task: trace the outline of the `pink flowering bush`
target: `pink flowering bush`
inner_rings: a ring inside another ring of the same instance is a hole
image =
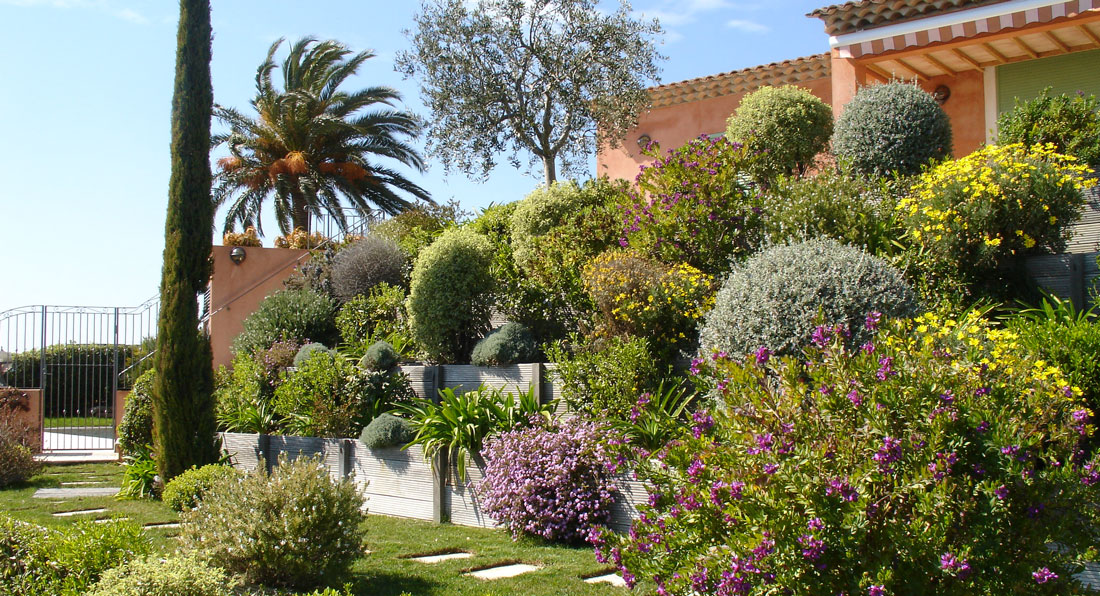
[[[973,314],[955,319],[926,314],[912,320],[894,321],[858,349],[846,350],[840,328],[819,328],[804,359],[774,357],[766,347],[735,361],[722,353],[695,364],[702,389],[720,397],[712,411],[695,413],[689,432],[653,455],[629,444],[621,446],[652,493],[628,535],[597,532],[590,537],[601,561],[613,561],[630,584],[640,580],[655,582],[657,594],[792,594],[830,596],[1065,594],[1084,593],[1072,577],[1094,552],[1100,460],[1087,460],[1077,446],[1090,431],[1078,389],[1068,384],[1060,371],[1021,348],[1013,332],[996,328]],[[875,328],[878,317],[870,316],[865,324]]]
[[[631,191],[631,203],[623,206],[623,234],[618,243],[671,265],[687,264],[707,274],[716,275],[730,270],[730,259],[744,256],[759,246],[763,237],[762,199],[747,173],[756,158],[742,146],[722,138],[708,138],[703,136],[661,156],[655,144],[645,153],[657,161],[643,168],[636,179],[638,191]]]
[[[479,494],[484,512],[509,528],[515,538],[525,533],[556,541],[582,542],[591,530],[610,521],[614,487],[606,472],[609,461],[600,442],[606,431],[598,423],[578,417],[574,417],[501,434],[490,441],[483,452],[485,463],[484,478],[479,487]]]

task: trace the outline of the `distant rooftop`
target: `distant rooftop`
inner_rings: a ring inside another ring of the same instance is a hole
[[[649,89],[653,107],[664,107],[697,100],[724,96],[742,92],[751,91],[763,86],[775,86],[800,83],[830,77],[831,58],[828,53],[816,55],[798,58],[663,85]]]
[[[838,35],[940,14],[952,12],[969,8],[1005,2],[1007,0],[855,0],[846,3],[828,6],[813,11],[805,16],[820,18],[825,24],[826,33],[830,35]]]

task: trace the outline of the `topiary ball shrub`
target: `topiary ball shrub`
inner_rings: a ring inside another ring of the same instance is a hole
[[[888,175],[895,172],[905,175],[918,174],[929,162],[949,157],[952,152],[952,134],[950,122],[946,114],[935,99],[916,85],[898,82],[862,87],[847,105],[836,123],[832,144],[833,151],[840,158],[849,162],[858,171],[865,174]]]
[[[398,364],[400,356],[390,343],[384,341],[378,341],[371,345],[367,350],[359,362],[360,367],[373,371],[388,371]]]
[[[702,390],[721,396],[717,409],[694,413],[690,430],[654,455],[624,446],[616,448],[648,489],[629,533],[604,532],[593,538],[599,560],[616,564],[629,585],[643,577],[668,594],[935,595],[949,596],[1031,594],[1048,596],[1087,593],[1075,577],[1094,550],[1100,488],[1100,457],[1085,458],[1076,450],[1090,430],[1086,405],[1061,372],[1020,346],[1015,335],[971,313],[891,321],[864,349],[848,350],[835,329],[820,328],[821,341],[800,359],[760,356],[707,358],[696,377]]]
[[[998,144],[1022,143],[1029,148],[1036,145],[1053,144],[1056,152],[1073,156],[1092,167],[1100,167],[1100,102],[1095,95],[1076,94],[1051,96],[1049,86],[1035,99],[1022,102],[1018,99],[1012,111],[1002,113],[997,121]]]
[[[294,340],[301,342],[308,339],[328,345],[334,344],[339,338],[335,323],[336,303],[331,299],[310,289],[277,291],[266,297],[255,311],[243,320],[243,331],[233,342],[233,351],[252,354],[268,348],[277,341]]]
[[[299,348],[294,357],[293,362],[293,367],[299,367],[312,356],[314,352],[323,352],[331,354],[334,352],[322,343],[311,342],[304,345]]]
[[[491,271],[493,252],[491,245],[485,237],[466,229],[456,228],[445,232],[431,245],[422,251],[414,267],[407,306],[411,333],[415,342],[423,351],[429,361],[443,364],[456,363],[467,357],[478,337],[488,330],[491,301],[494,283]]]
[[[736,355],[752,352],[763,346],[777,354],[796,355],[805,346],[818,324],[843,326],[851,333],[850,344],[858,346],[871,336],[863,321],[873,312],[890,317],[905,317],[917,312],[917,298],[901,273],[882,259],[832,240],[820,239],[770,248],[750,258],[733,270],[718,292],[714,308],[705,317],[700,333],[701,353],[721,351]]]
[[[403,284],[406,258],[404,253],[394,240],[377,236],[368,236],[342,249],[334,258],[331,272],[334,290],[339,299],[345,302],[359,295],[366,295],[376,284],[383,283],[398,286]]]
[[[791,85],[777,87],[765,86],[743,97],[736,111],[727,121],[726,138],[745,144],[750,151],[761,154],[750,170],[759,180],[771,180],[780,175],[788,174],[803,175],[812,164],[815,156],[825,149],[833,132],[833,114],[830,106],[807,90]]]
[[[517,363],[534,362],[539,359],[540,352],[539,347],[529,329],[520,323],[509,322],[494,330],[475,345],[471,355],[471,364],[478,366],[504,366]]]
[[[403,446],[411,441],[416,434],[409,422],[404,419],[388,413],[383,413],[370,422],[363,430],[359,438],[369,449],[376,449]]]
[[[600,445],[607,429],[581,417],[571,417],[556,422],[503,433],[491,439],[483,451],[485,470],[478,492],[484,512],[510,529],[515,540],[524,533],[550,540],[571,543],[582,542],[592,529],[610,523],[614,484],[608,477],[607,467],[611,462]]]
[[[291,462],[283,458],[270,474],[262,466],[237,480],[220,484],[202,500],[202,506],[182,513],[180,539],[184,548],[194,551],[202,559],[252,583],[306,589],[330,582],[346,574],[352,562],[362,555],[364,532],[362,528],[364,500],[353,483],[346,481],[334,482],[323,465],[315,459],[301,457]]]
[[[225,571],[209,564],[191,555],[185,556],[172,555],[166,558],[155,556],[131,561],[125,565],[107,570],[91,592],[91,596],[234,596],[237,582],[227,575]]]
[[[205,495],[220,483],[240,477],[243,473],[230,466],[221,464],[210,464],[197,468],[193,467],[185,471],[168,482],[165,486],[161,494],[162,501],[175,511],[182,511],[195,508],[202,500]]]

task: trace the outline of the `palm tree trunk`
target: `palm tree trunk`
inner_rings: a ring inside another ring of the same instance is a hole
[[[300,228],[306,231],[307,235],[310,231],[310,218],[306,203],[305,197],[298,193],[292,193],[292,224],[291,229],[283,233],[290,233]]]

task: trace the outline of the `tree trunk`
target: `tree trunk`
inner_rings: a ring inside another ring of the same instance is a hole
[[[306,206],[305,198],[298,193],[292,194],[292,225],[291,230],[284,230],[284,234],[289,234],[300,228],[304,230],[308,233],[310,232],[310,220],[309,213]]]
[[[166,220],[157,347],[154,363],[156,372],[153,394],[155,454],[161,479],[166,482],[193,465],[200,466],[219,460],[213,398],[212,354],[208,338],[198,330],[198,294],[205,290],[211,271],[210,260],[214,212],[209,161],[210,128],[213,100],[210,74],[211,44],[210,0],[180,0],[175,82],[172,109],[171,173]]]
[[[544,172],[544,183],[548,189],[556,179],[556,164],[553,156],[548,156],[543,158]]]

